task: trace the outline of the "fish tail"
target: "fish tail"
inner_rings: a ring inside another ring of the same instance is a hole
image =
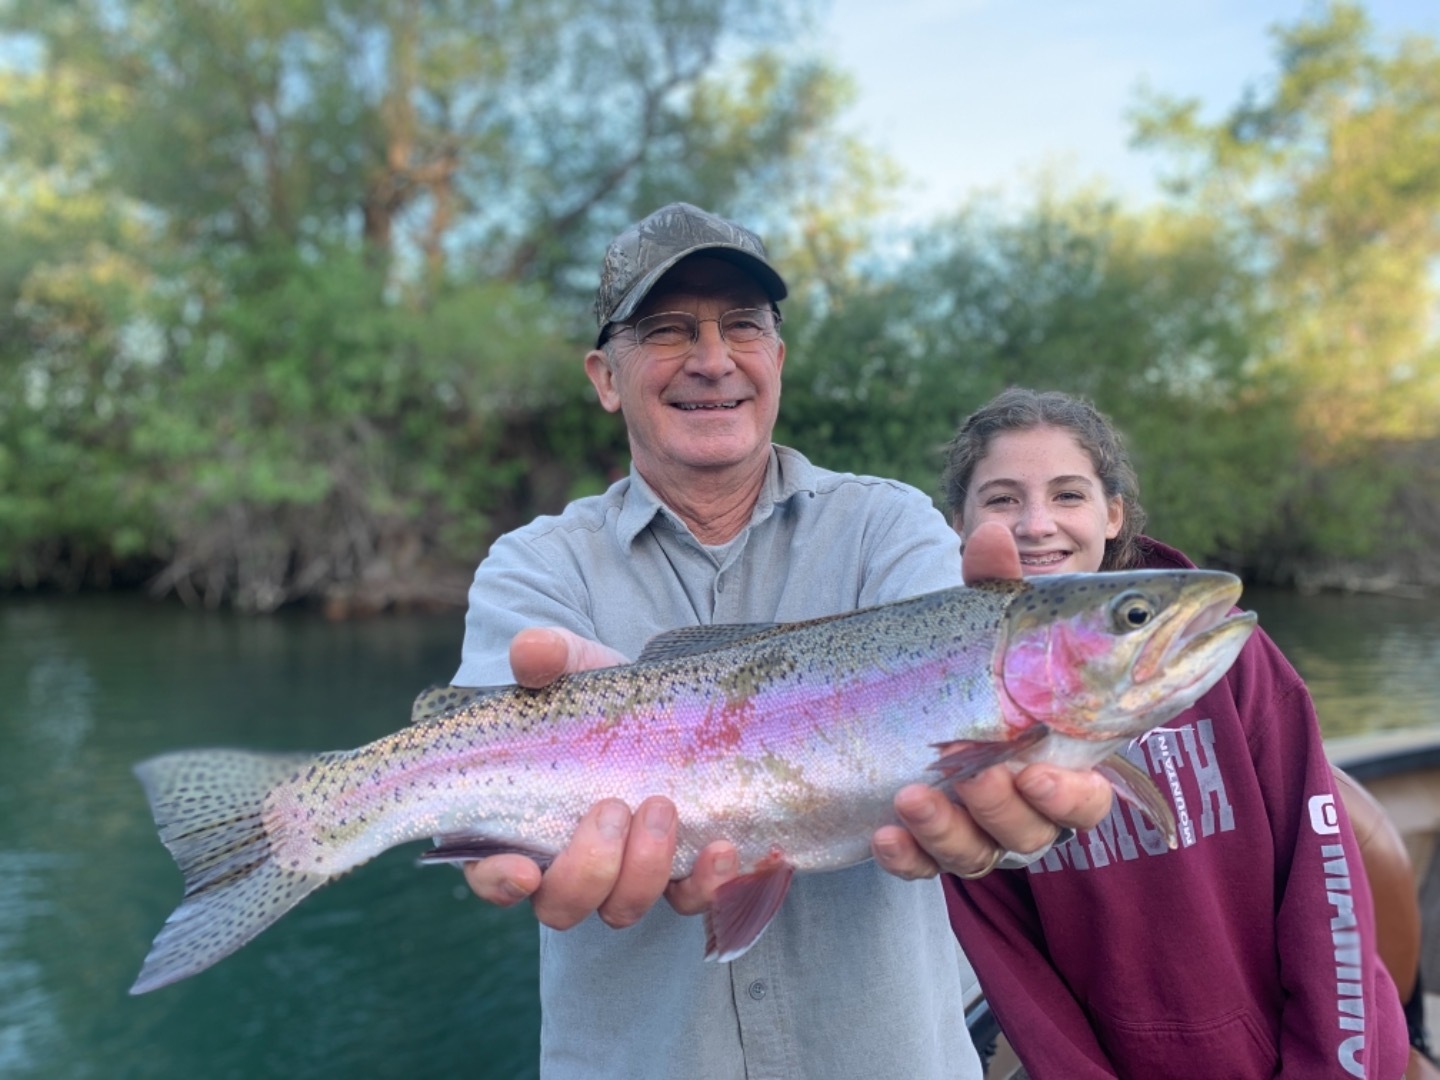
[[[185,897],[157,936],[130,994],[142,994],[199,972],[243,946],[310,893],[330,880],[329,876],[284,869],[272,856],[272,846],[261,815],[266,794],[314,758],[221,750],[170,753],[141,763],[134,769],[144,787],[159,834],[185,877]]]

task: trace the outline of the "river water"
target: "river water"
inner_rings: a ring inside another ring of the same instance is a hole
[[[496,911],[473,899],[451,867],[416,868],[415,849],[396,849],[306,901],[252,944],[199,976],[138,998],[126,995],[150,941],[181,896],[180,876],[155,836],[132,765],[146,756],[189,745],[224,745],[304,751],[355,746],[403,725],[416,691],[453,675],[461,636],[461,615],[391,617],[335,624],[299,612],[261,619],[190,611],[133,597],[0,598],[0,1078],[149,1078],[534,1076],[538,1023],[535,922],[527,909]],[[1308,680],[1328,735],[1440,724],[1440,615],[1425,601],[1249,591],[1245,599]]]

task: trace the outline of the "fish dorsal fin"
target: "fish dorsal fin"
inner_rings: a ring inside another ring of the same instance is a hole
[[[413,702],[410,723],[415,724],[427,722],[461,707],[468,706],[485,698],[513,689],[512,687],[463,687],[447,685],[430,687],[420,693]]]
[[[661,661],[700,655],[737,644],[748,639],[775,630],[777,623],[751,623],[747,624],[722,624],[686,627],[660,633],[647,642],[637,662]]]
[[[765,858],[749,873],[730,880],[718,888],[711,906],[705,913],[706,949],[705,958],[724,963],[738,958],[753,946],[778,912],[786,896],[795,872],[794,865],[777,852]]]
[[[762,623],[722,624],[685,627],[661,633],[650,639],[636,662],[668,660],[705,654],[711,651],[733,646],[780,631],[789,632],[833,622],[851,619],[873,609],[861,609],[799,621]]]

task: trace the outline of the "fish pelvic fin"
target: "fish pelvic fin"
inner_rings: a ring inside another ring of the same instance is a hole
[[[705,913],[706,950],[705,958],[723,963],[738,959],[755,944],[778,912],[789,890],[795,871],[794,866],[778,852],[772,852],[750,872],[728,881],[718,889],[711,906]]]
[[[1139,810],[1162,832],[1170,849],[1176,849],[1178,842],[1178,833],[1174,815],[1168,803],[1148,775],[1133,763],[1119,754],[1114,754],[1095,766],[1096,770],[1110,780],[1117,794]]]
[[[314,759],[310,756],[274,755],[225,750],[172,753],[142,762],[134,769],[144,787],[159,834],[185,878],[185,897],[156,937],[130,994],[142,994],[198,973],[246,944],[310,893],[330,880],[330,876],[283,868],[274,857],[261,813],[267,793]]]

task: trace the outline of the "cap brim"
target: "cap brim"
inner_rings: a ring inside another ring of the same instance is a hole
[[[778,273],[769,264],[747,251],[734,245],[716,243],[697,245],[675,255],[653,268],[628,291],[618,306],[609,315],[601,326],[597,346],[603,337],[605,326],[628,319],[664,275],[682,260],[696,254],[703,253],[736,265],[756,279],[774,303],[784,299],[788,294],[787,286]]]

